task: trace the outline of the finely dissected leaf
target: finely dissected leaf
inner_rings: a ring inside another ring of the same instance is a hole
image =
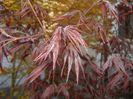
[[[97,29],[98,27],[98,32],[100,36],[102,41],[103,41],[104,44],[109,41],[107,39],[107,34],[105,29],[104,28],[101,24],[96,24]]]
[[[39,54],[36,56],[37,55],[33,55],[34,59],[35,57],[34,61],[42,66],[44,66],[40,64],[45,64],[43,63],[52,59],[49,58],[52,58],[53,70],[55,70],[57,66],[58,57],[59,58],[64,57],[63,62],[62,70],[61,71],[61,75],[63,75],[63,72],[66,65],[68,69],[67,74],[67,80],[65,81],[68,81],[71,69],[72,69],[74,65],[75,69],[75,71],[77,83],[78,83],[79,78],[79,74],[80,68],[82,71],[84,75],[84,68],[81,61],[83,60],[79,57],[82,56],[80,55],[85,56],[85,54],[83,54],[83,51],[82,49],[86,49],[84,51],[86,51],[87,47],[87,45],[84,40],[83,40],[81,35],[78,29],[74,26],[69,25],[71,26],[69,26],[64,27],[66,28],[60,27],[58,27],[53,34],[53,35],[50,42],[46,43],[44,47],[41,46],[40,53],[37,53],[39,52],[35,50],[33,53],[34,54]],[[63,52],[63,54],[62,54],[58,52]],[[64,48],[63,50],[61,49]],[[41,69],[40,70],[41,72]]]
[[[65,53],[65,57],[66,55],[65,60],[65,62],[67,58],[68,60],[67,61],[68,67],[67,80],[65,81],[68,81],[69,75],[73,65],[75,67],[76,79],[78,84],[79,76],[79,70],[81,69],[84,75],[84,70],[83,66],[81,62],[82,60],[79,56],[80,54],[75,47],[71,44],[70,43],[67,47],[67,50],[64,51],[69,52],[71,53]]]
[[[45,47],[42,47],[41,51],[37,57],[35,57],[34,61],[38,63],[39,61],[39,64],[43,64],[45,61],[49,61],[50,56],[51,57],[53,62],[53,70],[55,70],[56,64],[60,49],[61,43],[61,35],[62,31],[61,33],[62,29],[61,27],[60,27],[56,29],[53,35],[53,37],[52,37],[50,42],[46,44],[45,43]]]
[[[100,76],[104,75],[102,74],[104,73],[100,70],[102,69],[99,69],[97,65],[95,64],[97,63],[95,63],[89,59],[88,58],[88,62],[91,66],[91,67],[96,74]]]
[[[85,49],[87,46],[87,45],[84,40],[83,40],[81,35],[76,27],[72,26],[67,26],[64,28],[64,32],[67,33],[68,37],[70,37],[69,40],[72,40],[74,44],[77,44],[74,46],[78,47],[78,42],[79,44],[79,45],[83,46]],[[72,42],[71,41],[71,43],[72,43]],[[80,48],[79,47],[79,49],[80,49]]]
[[[88,19],[80,21],[80,23],[78,23],[86,27],[88,31],[89,30],[91,32],[95,31],[99,34],[97,34],[100,38],[100,39],[104,44],[108,42],[109,42],[107,38],[107,33],[104,25],[101,24],[94,20],[90,19]],[[83,21],[85,22],[82,22]]]
[[[64,55],[64,59],[62,60],[64,60],[63,65],[61,72],[61,76],[62,76],[64,71],[67,60],[69,54],[68,53],[70,52],[66,51],[65,53],[67,54]]]
[[[61,35],[62,31],[61,33],[62,29],[61,27],[60,27],[56,29],[54,33],[50,43],[45,46],[43,50],[34,60],[35,61],[39,61],[41,59],[45,60],[43,61],[47,60],[49,54],[50,55],[52,52],[53,62],[53,70],[55,70],[56,63],[59,53],[61,46],[60,48],[61,44],[61,37],[62,33]]]
[[[126,76],[127,74],[125,70],[123,62],[120,58],[120,56],[115,56],[117,55],[113,56],[113,60],[112,60],[114,64],[119,71],[122,71]]]
[[[106,9],[108,9],[110,13],[112,14],[116,19],[119,22],[119,19],[118,19],[118,13],[114,6],[108,0],[102,0],[102,2],[105,5],[104,7],[106,7]],[[104,9],[105,9],[105,8]]]
[[[111,81],[109,81],[108,88],[112,88],[110,89],[114,88],[115,85],[116,87],[118,82],[121,78],[122,80],[123,75],[120,71],[119,73],[115,75]]]
[[[82,65],[82,61],[80,57],[78,55],[77,58],[77,62],[79,66],[81,69],[81,70],[83,73],[84,79],[85,77],[84,66]],[[77,81],[78,81],[78,80],[77,79]]]
[[[72,55],[68,56],[68,69],[67,78],[66,80],[67,82],[70,74],[71,68],[72,70],[73,59]],[[69,53],[71,54],[73,53]]]
[[[103,18],[105,18],[107,16],[107,12],[106,5],[103,3],[102,2],[100,6],[101,8]]]
[[[113,57],[109,56],[103,67],[103,71],[104,71],[111,67],[112,65],[112,58]]]
[[[72,65],[75,65],[73,64],[74,60],[74,55],[72,47],[74,47],[70,44],[69,44],[66,49],[68,49],[66,51],[70,53],[65,53],[69,55],[67,55],[68,59],[67,57],[68,61],[67,59],[68,67],[68,69],[67,78],[66,80],[67,82],[70,74],[71,68],[72,70]],[[66,55],[65,54],[65,56],[66,56]]]
[[[79,60],[75,59],[75,67],[76,77],[77,83],[78,85],[79,77],[79,71],[80,65],[79,67],[78,61]]]
[[[104,65],[103,69],[104,71],[108,69],[109,68],[113,67],[113,66],[118,70],[116,71],[121,71],[126,74],[127,74],[125,70],[125,69],[122,59],[121,61],[121,57],[118,55],[114,55],[116,54],[113,55],[108,57],[108,59]]]
[[[33,13],[33,10],[35,11],[34,14],[36,13],[36,17],[41,18],[39,19],[44,19],[47,15],[46,11],[42,8],[43,7],[37,4],[32,5],[33,9],[32,10],[31,5],[30,6],[28,0],[22,5],[21,11],[18,13],[22,18],[26,16],[30,16],[31,15],[32,17]]]
[[[131,70],[130,65],[131,67],[132,66],[132,62],[130,60],[130,62],[125,58],[123,59],[120,55],[116,54],[113,54],[111,57],[110,55],[107,61],[104,65],[103,69],[104,71],[108,71],[108,75],[112,75],[107,79],[109,79],[108,88],[112,89],[116,86],[120,86],[118,84],[118,82],[121,82],[123,84],[123,88],[124,88],[126,89],[128,85],[130,80],[130,76],[129,74],[130,70],[129,72],[128,69]],[[128,66],[129,65],[124,63],[129,62],[130,66],[128,68]],[[111,69],[113,70],[111,73]]]
[[[59,30],[58,32],[57,30],[58,34],[54,34],[56,36],[52,38],[55,38],[55,42],[54,40],[55,43],[56,41],[55,48],[53,51],[53,70],[55,70],[55,68],[58,56],[59,56],[59,52],[61,47],[60,48],[61,44],[61,40],[62,38],[61,39],[62,33],[62,28],[60,26]],[[56,31],[54,32],[56,33]]]
[[[26,81],[28,81],[32,82],[42,74],[43,70],[47,68],[48,64],[48,63],[49,62],[45,63],[44,64],[39,66],[33,70],[29,76],[27,77]]]

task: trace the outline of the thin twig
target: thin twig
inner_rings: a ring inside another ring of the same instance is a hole
[[[44,35],[42,32],[41,34],[37,34],[32,36],[20,37],[15,37],[6,43],[5,43],[1,46],[0,47],[1,48],[7,45],[12,42],[23,39],[27,39],[31,38],[31,39],[37,36]],[[0,41],[0,43],[1,43],[1,42]]]
[[[93,3],[91,7],[84,12],[84,16],[85,15],[93,8],[102,0],[98,0],[97,2]]]
[[[42,28],[43,28],[43,24],[41,22],[34,9],[30,1],[31,0],[28,0],[28,2],[33,12],[39,23]]]

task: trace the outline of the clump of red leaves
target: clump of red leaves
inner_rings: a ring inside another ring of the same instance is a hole
[[[67,69],[67,76],[66,81],[68,81],[71,70],[75,70],[77,84],[79,81],[79,74],[81,70],[83,75],[84,75],[84,64],[89,63],[93,71],[94,71],[98,74],[101,75],[101,72],[96,65],[93,64],[90,60],[88,56],[87,47],[87,45],[84,40],[83,40],[79,30],[74,26],[70,26],[72,25],[64,27],[58,27],[53,34],[53,35],[50,41],[45,44],[37,49],[33,54],[34,61],[39,65],[31,74],[27,79],[31,81],[33,81],[42,73],[44,69],[49,68],[51,68],[53,72],[53,76],[56,74],[54,73],[58,67],[61,67],[61,72],[60,70],[61,76],[62,76],[64,72],[64,69]],[[84,58],[86,59],[86,62],[83,62]]]

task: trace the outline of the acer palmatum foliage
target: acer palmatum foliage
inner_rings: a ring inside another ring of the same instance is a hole
[[[103,17],[105,17],[107,13],[108,10],[110,14],[111,15],[115,18],[116,18],[117,21],[119,21],[118,17],[118,13],[114,6],[107,0],[101,0],[101,4],[100,4],[102,12]]]
[[[60,73],[61,75],[62,76],[66,68],[67,70],[67,75],[66,80],[68,83],[69,75],[70,77],[70,72],[74,69],[75,71],[77,84],[79,81],[79,74],[81,71],[84,76],[85,79],[84,70],[84,64],[89,63],[93,66],[92,67],[90,66],[96,73],[100,75],[101,74],[100,70],[96,69],[99,67],[95,66],[94,65],[94,64],[90,62],[90,60],[88,56],[87,47],[87,45],[84,40],[83,40],[81,35],[80,32],[77,27],[73,26],[69,25],[71,26],[62,27],[58,27],[53,34],[52,39],[51,37],[50,41],[45,44],[40,46],[35,52],[34,50],[33,57],[35,62],[38,66],[30,75],[27,79],[31,81],[31,82],[35,80],[37,77],[41,75],[41,72],[43,72],[45,68],[49,68],[52,69],[53,73],[53,77],[55,74],[55,72],[57,68],[61,67]],[[83,61],[85,57],[86,61],[84,63]]]
[[[76,99],[94,99],[92,98],[101,99],[109,99],[116,98],[116,94],[127,93],[133,90],[133,63],[130,58],[132,55],[132,41],[128,40],[122,40],[117,37],[113,37],[113,34],[111,30],[112,26],[112,21],[121,22],[121,16],[123,20],[123,15],[126,15],[132,13],[131,7],[127,13],[123,13],[118,19],[118,10],[112,5],[110,1],[106,0],[75,0],[67,5],[67,12],[62,9],[57,9],[62,5],[61,1],[57,2],[45,0],[47,2],[44,8],[38,3],[34,0],[21,0],[21,8],[17,13],[17,14],[11,11],[5,17],[0,15],[0,20],[5,21],[5,27],[0,29],[0,69],[2,68],[1,63],[4,55],[8,59],[11,55],[11,62],[15,62],[17,59],[21,60],[20,64],[25,62],[27,67],[27,57],[30,57],[32,52],[32,59],[33,63],[28,65],[34,65],[36,66],[32,72],[28,76],[26,80],[30,82],[24,84],[28,85],[32,95],[30,96],[34,99],[50,99],[54,96],[58,97],[63,95],[67,99],[73,98]],[[96,56],[100,53],[100,65],[99,67],[95,61],[96,57],[90,57],[88,50],[90,47],[96,51]],[[128,0],[121,0],[123,5],[130,6]],[[17,74],[18,71],[23,71],[23,68],[18,68],[14,70]],[[84,7],[80,9],[79,5],[75,7],[79,2],[84,2],[80,4]],[[67,4],[63,3],[63,8]],[[58,7],[54,7],[58,4],[59,3]],[[5,13],[5,10],[0,13]],[[45,76],[44,79],[40,77]],[[52,7],[53,3],[54,5],[53,9]],[[57,12],[54,10],[59,10]]]
[[[108,59],[104,65],[103,67],[103,71],[106,72],[107,72],[108,76],[107,78],[108,80],[106,82],[107,85],[106,86],[107,88],[106,87],[106,91],[107,89],[110,94],[111,95],[117,95],[121,94],[119,92],[123,93],[123,94],[128,92],[132,90],[132,86],[133,82],[132,80],[133,70],[133,65],[132,61],[128,59],[125,57],[120,56],[120,54],[112,54],[112,55],[108,57]]]

